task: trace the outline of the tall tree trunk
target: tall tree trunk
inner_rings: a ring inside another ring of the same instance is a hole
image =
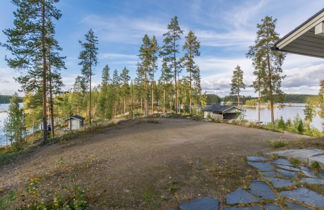
[[[260,119],[261,121],[260,117],[261,118],[260,108],[261,110],[261,93],[260,88],[259,86],[258,95],[258,123],[260,123]]]
[[[148,76],[146,71],[145,78],[146,76],[145,81],[145,116],[148,116],[148,92],[147,94],[148,88]]]
[[[91,89],[92,83],[92,78],[91,73],[92,75],[91,63],[90,66],[90,76],[89,80],[90,86],[89,91],[90,89],[89,96],[90,100],[89,101],[89,123],[91,126],[91,120],[92,122],[91,117],[92,119],[91,113],[92,105],[91,101],[92,97],[91,98],[92,87]]]
[[[125,116],[126,113],[126,97],[124,97],[123,104],[123,110]]]
[[[166,111],[166,91],[164,86],[163,93],[163,102],[164,104],[163,109],[163,113],[167,112]]]
[[[152,114],[154,114],[154,84],[152,80],[151,87],[151,102]]]
[[[190,70],[190,75],[189,80],[190,84],[189,91],[189,111],[191,115],[192,113],[192,73]]]
[[[271,121],[273,125],[274,123],[274,104],[273,95],[272,78],[272,73],[270,63],[270,59],[269,55],[267,55],[267,59],[268,69],[269,73],[268,71],[269,83],[269,90],[270,98],[269,96],[270,101],[271,117]]]
[[[240,107],[240,97],[238,93],[237,98],[237,106]]]
[[[42,87],[43,111],[43,117],[42,115],[43,121],[43,138],[44,142],[47,142],[48,137],[47,122],[47,78],[46,80],[47,74],[47,70],[46,51],[46,33],[45,12],[45,3],[46,2],[42,1],[42,30],[41,34],[42,54],[42,65],[43,69],[42,76],[43,80],[42,83]]]
[[[175,108],[177,114],[178,112],[178,91],[177,76],[177,72],[176,57],[176,52],[173,53],[174,74],[175,91]],[[174,39],[173,44],[173,49],[176,49],[176,44]]]
[[[53,95],[52,78],[51,70],[51,66],[49,64],[49,69],[48,67],[50,77],[49,78],[49,86],[50,100],[49,98],[50,102],[50,112],[51,128],[52,138],[56,137],[55,136],[55,132],[54,119],[54,108]]]

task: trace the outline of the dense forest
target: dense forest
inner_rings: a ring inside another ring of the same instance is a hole
[[[0,95],[0,104],[8,104],[9,103],[11,98],[13,97],[9,95]],[[18,101],[20,104],[23,100],[23,97],[18,97]]]

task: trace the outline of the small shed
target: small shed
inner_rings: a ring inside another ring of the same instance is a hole
[[[214,104],[212,105],[208,105],[203,109],[204,113],[204,118],[211,118],[215,120],[224,120],[237,119],[240,115],[242,111],[242,110],[235,106],[230,106]]]
[[[71,130],[77,130],[83,127],[85,118],[82,117],[82,116],[76,115],[74,115],[69,118],[65,120],[68,122],[68,129]]]

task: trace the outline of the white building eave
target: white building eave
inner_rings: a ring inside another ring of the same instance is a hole
[[[311,56],[316,57],[324,58],[324,34],[320,33],[315,33],[315,27],[319,28],[324,21],[324,9],[323,9],[317,13],[295,29],[289,33],[281,39],[275,44],[274,49],[287,52],[298,54]]]

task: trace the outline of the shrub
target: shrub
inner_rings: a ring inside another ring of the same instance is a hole
[[[281,141],[274,141],[272,142],[271,143],[272,147],[275,148],[279,148],[283,147],[287,145],[285,142]]]
[[[282,130],[286,130],[287,128],[286,124],[282,116],[277,122],[277,124],[278,128]]]

